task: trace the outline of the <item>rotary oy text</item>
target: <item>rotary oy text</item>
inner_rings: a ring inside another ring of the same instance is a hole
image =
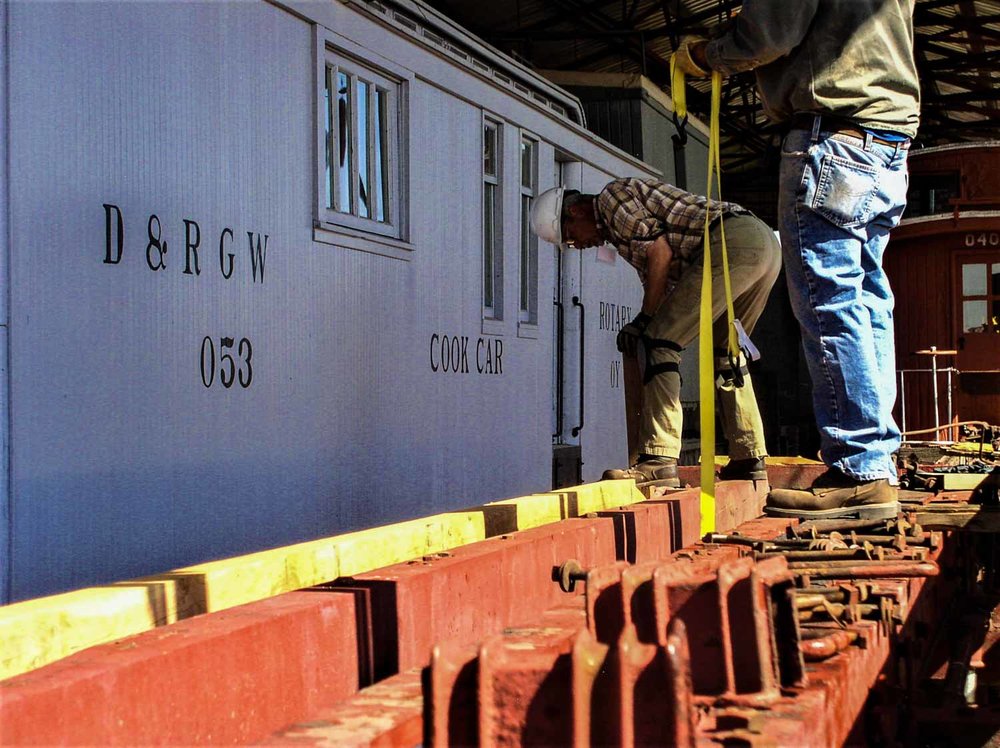
[[[115,204],[102,204],[105,212],[106,240],[105,264],[115,265],[121,263],[124,247],[124,220],[122,210]],[[168,245],[159,217],[152,213],[147,220],[147,242],[145,252],[146,265],[154,272],[165,269],[167,265]],[[202,233],[198,222],[182,218],[184,226],[184,274],[197,276],[202,273],[198,253],[202,240]],[[264,283],[264,269],[269,235],[247,231],[249,246],[252,282]],[[234,243],[234,230],[228,227],[223,229],[219,237],[218,252],[219,269],[224,279],[228,280],[233,276],[236,262],[234,253],[227,251]]]

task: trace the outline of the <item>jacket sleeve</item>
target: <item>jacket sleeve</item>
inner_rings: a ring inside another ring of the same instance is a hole
[[[754,69],[788,54],[802,42],[817,11],[819,0],[746,0],[727,33],[707,44],[706,57],[711,68],[727,75]]]

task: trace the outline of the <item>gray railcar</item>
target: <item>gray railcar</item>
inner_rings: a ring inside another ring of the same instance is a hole
[[[614,334],[640,304],[641,292],[632,269],[605,251],[561,252],[526,235],[522,213],[533,195],[559,182],[592,192],[617,175],[652,175],[653,169],[586,132],[579,101],[416,2],[46,3],[14,1],[1,4],[0,215],[3,352],[0,548],[3,602],[27,598],[552,488],[554,446],[573,454],[568,475],[587,482],[626,458],[622,385]]]

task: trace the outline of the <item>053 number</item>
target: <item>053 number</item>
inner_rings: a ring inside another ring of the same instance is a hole
[[[252,356],[253,351],[250,341],[244,337],[236,345],[234,337],[220,337],[218,350],[211,336],[206,336],[203,340],[201,348],[200,361],[202,382],[206,388],[212,387],[216,378],[216,373],[218,369],[219,381],[223,387],[228,389],[238,382],[241,387],[246,388],[250,386],[253,377]],[[233,356],[234,348],[236,357]],[[219,354],[217,359],[217,349]]]

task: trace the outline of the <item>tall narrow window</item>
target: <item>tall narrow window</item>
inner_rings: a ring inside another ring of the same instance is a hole
[[[537,142],[527,137],[522,136],[520,146],[520,204],[519,321],[530,324],[537,324],[537,276],[538,272],[537,239],[530,227],[530,215],[533,201],[537,191]]]
[[[325,132],[325,221],[345,225],[400,238],[400,115],[401,83],[352,58],[328,50],[325,68],[324,114]]]
[[[499,123],[489,120],[484,120],[483,129],[483,299],[484,317],[492,319],[502,319],[502,226],[500,206],[501,200],[502,167],[501,138],[502,128]]]

